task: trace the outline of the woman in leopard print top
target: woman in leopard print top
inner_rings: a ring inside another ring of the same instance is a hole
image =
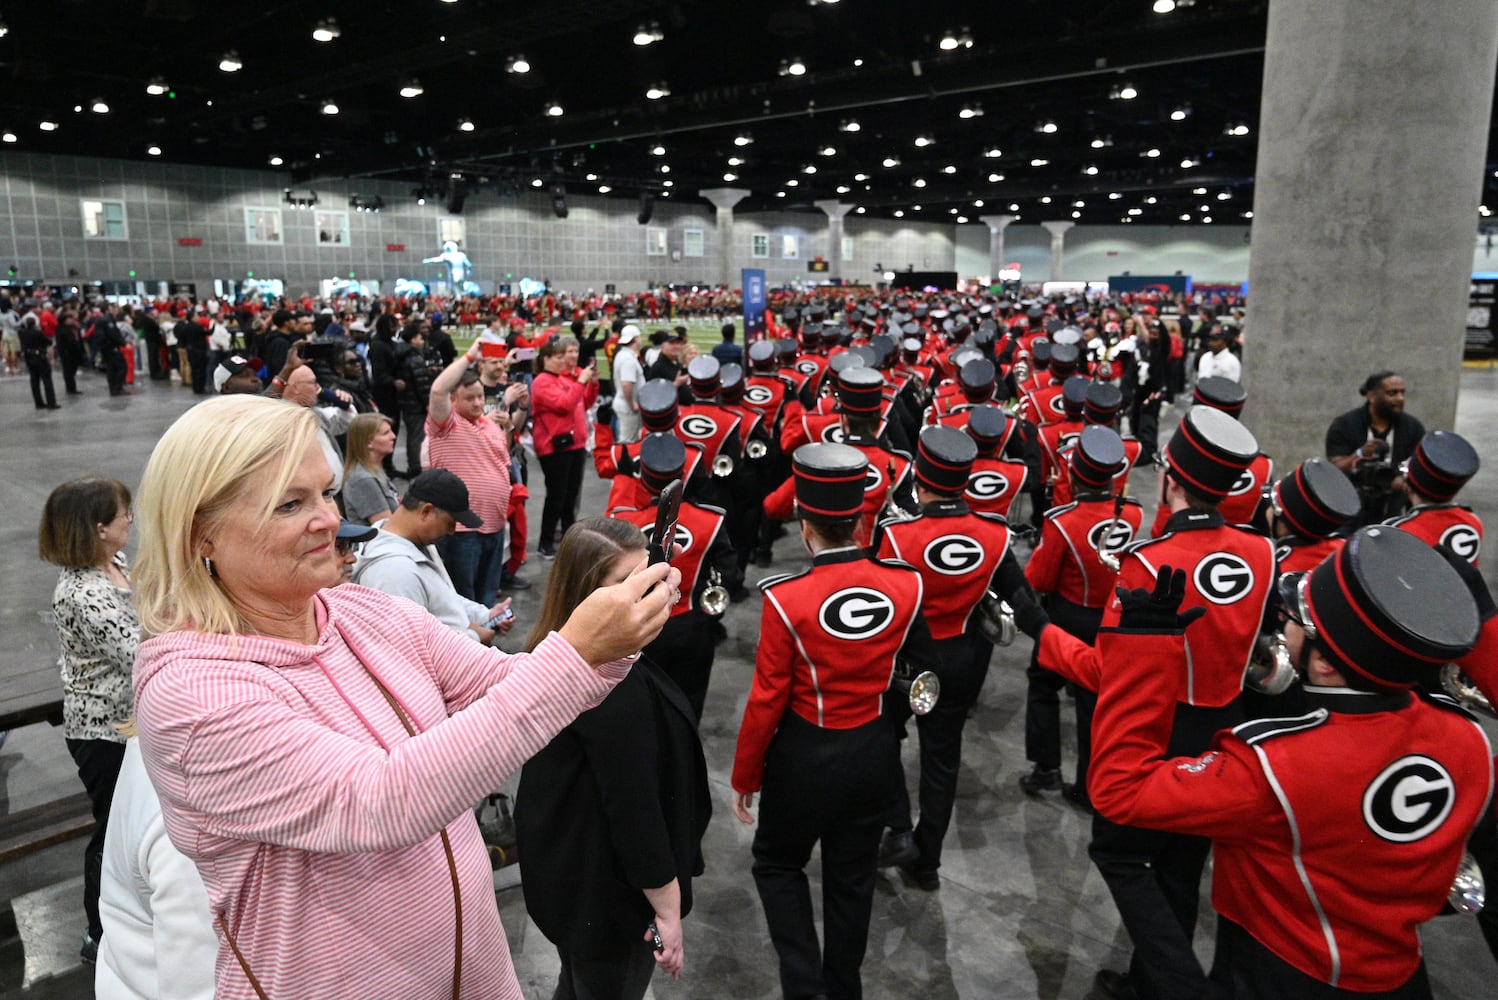
[[[60,667],[64,697],[64,737],[90,799],[97,825],[85,852],[85,908],[89,924],[82,957],[91,962],[102,934],[98,906],[103,844],[110,806],[124,753],[124,740],[113,727],[133,716],[131,674],[141,627],[132,604],[127,566],[123,553],[133,519],[129,489],[117,481],[99,478],[74,480],[57,487],[46,501],[39,530],[39,555],[63,568],[53,595],[53,609],[61,646]]]

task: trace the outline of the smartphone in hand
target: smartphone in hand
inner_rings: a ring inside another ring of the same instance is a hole
[[[647,550],[650,564],[669,562],[677,525],[683,485],[681,479],[675,479],[662,490],[657,502],[656,520]]]

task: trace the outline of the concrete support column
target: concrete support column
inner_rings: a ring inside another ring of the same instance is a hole
[[[980,216],[980,220],[988,226],[990,234],[990,267],[989,278],[990,284],[997,283],[999,274],[1005,265],[1005,229],[1017,219],[1012,214]]]
[[[1065,233],[1076,224],[1069,221],[1045,221],[1040,224],[1051,234],[1050,273],[1049,281],[1058,281],[1062,279],[1062,272],[1064,253],[1064,241]]]
[[[733,265],[734,257],[734,244],[733,240],[734,220],[733,209],[736,204],[751,194],[751,190],[725,187],[698,191],[698,195],[712,203],[716,211],[716,227],[719,245],[719,281],[731,288],[739,286],[739,275]]]
[[[843,235],[843,217],[855,207],[850,204],[843,204],[834,199],[813,201],[815,206],[826,214],[829,220],[829,246],[828,257],[829,265],[828,278],[842,278],[842,264],[841,246]]]
[[[1392,0],[1374,5],[1351,0],[1277,0],[1270,4],[1253,210],[1249,318],[1245,336],[1244,377],[1250,394],[1244,420],[1281,470],[1323,450],[1326,427],[1337,414],[1360,405],[1357,389],[1366,375],[1382,368],[1397,369],[1408,382],[1407,410],[1431,430],[1454,426],[1472,252],[1498,60],[1498,5],[1489,0]]]

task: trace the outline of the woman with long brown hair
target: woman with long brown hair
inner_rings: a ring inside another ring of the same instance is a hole
[[[399,503],[399,498],[383,468],[385,460],[393,453],[397,436],[390,419],[382,413],[364,413],[353,418],[348,428],[342,495],[346,518],[362,524],[375,525],[389,517]]]
[[[693,711],[679,688],[648,656],[640,656],[627,676],[600,705],[583,713],[523,766],[517,799],[516,822],[527,909],[535,923],[558,948],[562,967],[553,1000],[584,998],[640,1000],[656,966],[677,977],[685,961],[681,920],[692,908],[691,878],[702,871],[700,843],[711,812],[705,762]],[[609,517],[577,521],[562,538],[538,619],[526,641],[527,651],[540,642],[597,588],[619,582],[645,560],[645,539],[637,527]]]

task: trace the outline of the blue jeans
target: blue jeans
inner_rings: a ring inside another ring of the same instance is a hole
[[[438,551],[448,571],[455,589],[461,596],[489,607],[495,603],[502,571],[505,533],[501,530],[497,532],[466,531],[453,534],[438,543]]]

